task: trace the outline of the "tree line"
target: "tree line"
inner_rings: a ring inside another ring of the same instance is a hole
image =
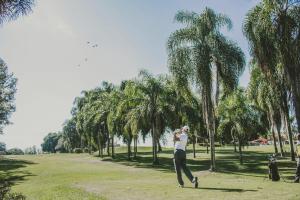
[[[282,130],[288,134],[290,146],[291,160],[295,160],[293,145],[293,135],[291,125],[291,117],[295,116],[299,133],[300,113],[300,70],[299,61],[300,15],[299,2],[278,0],[276,1],[264,0],[250,10],[246,16],[243,27],[243,32],[249,43],[251,55],[250,69],[251,73],[251,79],[248,88],[242,88],[238,86],[239,79],[245,68],[245,56],[238,44],[228,38],[221,32],[222,28],[232,29],[232,22],[226,15],[218,13],[209,8],[205,8],[203,12],[199,14],[194,12],[180,11],[175,15],[175,21],[182,24],[182,28],[178,29],[169,36],[167,44],[169,74],[163,75],[153,75],[143,69],[135,79],[122,81],[118,86],[104,81],[101,86],[91,90],[83,91],[81,96],[75,99],[72,110],[72,118],[65,123],[60,137],[64,148],[70,152],[76,148],[87,148],[90,153],[95,150],[99,150],[99,156],[103,156],[105,147],[108,155],[114,157],[114,137],[120,137],[128,146],[128,159],[137,155],[137,142],[139,135],[143,139],[150,134],[152,138],[152,155],[154,164],[159,163],[157,154],[161,149],[160,140],[165,133],[186,124],[191,127],[190,139],[194,144],[197,137],[207,138],[210,144],[211,170],[216,170],[215,157],[215,142],[219,140],[221,144],[232,143],[238,147],[242,164],[242,148],[249,140],[261,135],[271,134],[274,141],[274,152],[278,153],[277,143],[279,143],[281,156],[284,152],[281,137]],[[133,153],[131,148],[133,142]]]

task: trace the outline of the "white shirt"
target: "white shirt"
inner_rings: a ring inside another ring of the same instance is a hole
[[[180,135],[179,139],[180,140],[175,142],[174,150],[176,151],[178,149],[185,151],[186,149],[187,142],[188,138],[187,134],[184,132],[183,131]]]

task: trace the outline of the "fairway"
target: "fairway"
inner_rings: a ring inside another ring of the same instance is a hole
[[[245,163],[242,167],[238,163],[238,154],[233,153],[232,147],[221,149],[217,148],[217,160],[218,172],[214,173],[207,171],[209,167],[208,155],[204,149],[198,149],[196,159],[192,159],[191,151],[188,155],[188,163],[194,174],[198,176],[200,180],[200,188],[194,189],[184,176],[185,188],[178,188],[174,170],[172,164],[172,149],[164,149],[163,153],[159,154],[161,165],[156,167],[152,167],[151,162],[151,153],[150,148],[139,148],[138,150],[140,155],[137,160],[132,162],[126,161],[126,155],[123,148],[119,149],[116,160],[112,161],[109,157],[102,159],[86,154],[49,154],[30,156],[5,156],[0,162],[0,176],[10,181],[13,185],[13,191],[20,192],[26,195],[28,199],[36,200],[73,199],[75,200],[80,199],[135,200],[143,199],[160,200],[170,199],[175,200],[190,199],[219,199],[229,200],[258,199],[275,199],[298,200],[300,197],[299,184],[286,183],[282,180],[279,182],[271,182],[266,178],[267,168],[267,162],[266,158],[271,147],[253,147],[245,148]],[[279,163],[280,172],[283,174],[286,181],[291,181],[295,169],[294,164],[285,159],[281,159]]]

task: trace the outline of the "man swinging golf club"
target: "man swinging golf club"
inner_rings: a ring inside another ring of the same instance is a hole
[[[186,163],[186,148],[188,137],[187,132],[188,134],[189,128],[188,126],[184,126],[182,129],[182,131],[178,130],[175,131],[174,137],[175,143],[174,148],[174,161],[175,169],[177,174],[177,178],[179,185],[179,187],[184,187],[184,183],[182,179],[181,169],[182,169],[189,180],[193,183],[195,188],[198,188],[198,178],[193,176],[190,170],[187,168]]]

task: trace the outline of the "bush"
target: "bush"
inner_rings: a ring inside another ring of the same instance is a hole
[[[3,184],[2,180],[0,180],[1,184],[0,182],[0,199],[3,200],[25,200],[26,198],[25,196],[19,193],[13,193],[10,191],[11,189],[9,185],[5,181]]]
[[[7,152],[8,155],[24,155],[24,153],[21,149],[17,148],[11,148],[13,149],[9,149]]]
[[[83,153],[83,150],[80,148],[76,148],[72,151],[75,153]]]
[[[85,153],[89,153],[89,149],[88,148],[84,148],[83,151]]]

